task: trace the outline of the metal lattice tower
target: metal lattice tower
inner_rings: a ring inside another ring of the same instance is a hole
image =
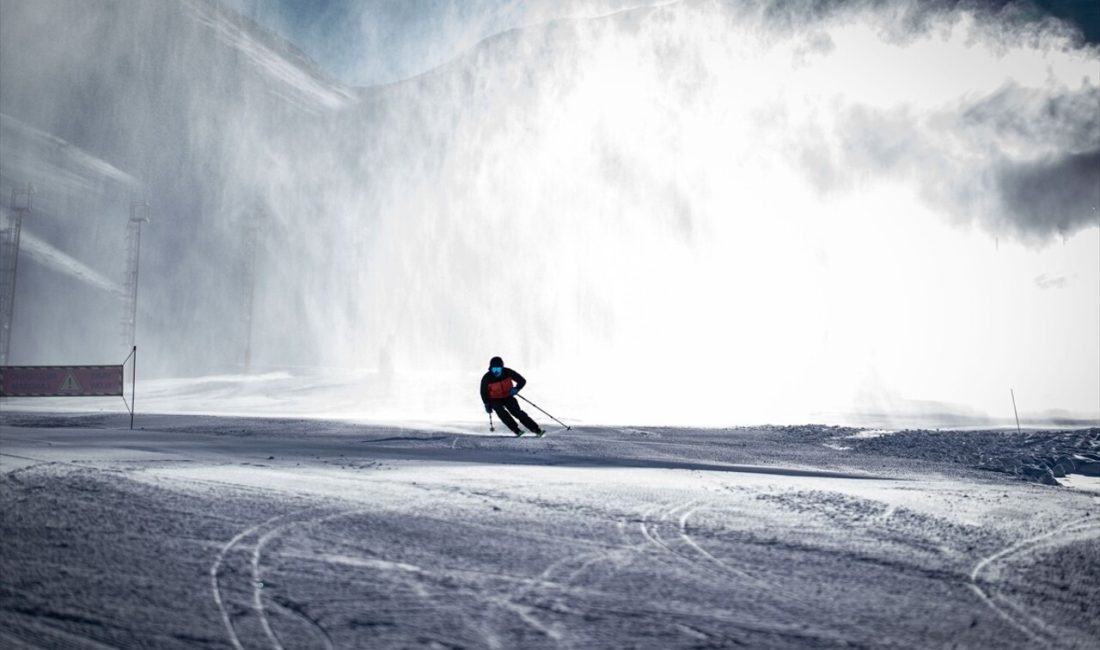
[[[0,365],[6,365],[10,358],[10,345],[13,323],[15,296],[22,220],[31,210],[31,198],[35,191],[34,186],[29,184],[12,188],[10,211],[7,227],[0,231]]]
[[[131,203],[130,216],[127,226],[127,250],[124,286],[124,295],[125,305],[122,322],[122,330],[123,342],[127,349],[132,349],[135,344],[136,332],[137,300],[141,233],[142,223],[148,223],[149,204],[142,202]]]

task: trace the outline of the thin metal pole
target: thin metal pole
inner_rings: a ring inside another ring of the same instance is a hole
[[[133,361],[132,386],[131,401],[131,412],[130,429],[133,430],[134,420],[134,413],[136,409],[136,345],[134,345],[132,349]]]
[[[516,395],[526,402],[540,411],[568,430],[572,430],[571,427],[565,424],[550,414],[540,407],[529,400],[525,397],[521,395]]]
[[[1014,397],[1014,390],[1010,388],[1010,393],[1012,400],[1016,422],[1018,433],[1020,433],[1020,425],[1016,403]]]
[[[493,421],[492,412],[489,413],[490,430],[491,432],[495,431],[494,424],[493,426]]]

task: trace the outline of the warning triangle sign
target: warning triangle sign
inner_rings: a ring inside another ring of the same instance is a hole
[[[71,393],[76,392],[81,392],[82,388],[71,371],[68,371],[66,376],[59,389],[59,392]]]

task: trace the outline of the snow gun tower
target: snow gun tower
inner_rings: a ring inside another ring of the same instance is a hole
[[[243,315],[243,326],[245,337],[245,345],[243,367],[245,374],[250,373],[252,368],[252,348],[254,311],[257,277],[256,271],[258,250],[258,243],[264,229],[266,213],[262,207],[256,207],[250,214],[246,226],[244,259],[246,266],[244,270],[244,292],[246,296],[245,307]]]
[[[149,204],[145,202],[133,202],[130,209],[130,216],[127,226],[127,251],[124,290],[125,307],[122,322],[122,330],[123,342],[127,349],[132,349],[135,344],[140,248],[141,228],[143,223],[148,223]]]
[[[0,231],[0,365],[8,365],[10,357],[10,342],[12,333],[20,238],[22,220],[31,210],[31,198],[35,192],[34,185],[28,184],[12,188],[10,211],[7,227]]]

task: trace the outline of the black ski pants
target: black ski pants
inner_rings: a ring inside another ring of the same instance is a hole
[[[490,401],[490,405],[503,423],[514,433],[520,433],[520,429],[513,417],[518,418],[523,425],[532,432],[538,432],[540,429],[539,425],[527,414],[521,408],[516,397],[508,397],[501,399],[494,399]]]

